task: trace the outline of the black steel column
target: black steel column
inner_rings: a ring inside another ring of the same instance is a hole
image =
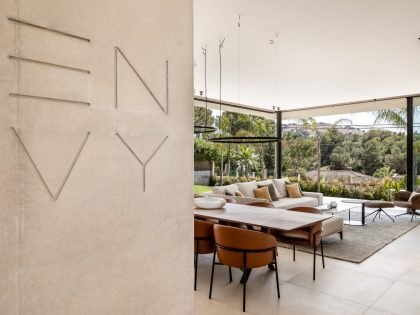
[[[276,143],[276,153],[275,162],[276,174],[276,178],[281,178],[282,173],[281,169],[282,165],[282,143],[281,141]],[[276,115],[276,136],[280,138],[282,138],[282,112],[277,110]]]
[[[413,134],[413,98],[408,96],[407,101],[407,191],[413,191],[413,187],[415,187],[414,183],[414,179],[417,174],[413,174],[414,168],[414,163]]]

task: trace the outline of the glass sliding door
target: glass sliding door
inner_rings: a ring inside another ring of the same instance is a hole
[[[420,97],[414,97],[412,104],[412,134],[413,148],[412,146],[413,154],[413,165],[412,169],[413,173],[413,188],[416,190],[420,188]],[[408,123],[410,123],[409,118],[408,116]],[[410,124],[408,126],[410,129]]]

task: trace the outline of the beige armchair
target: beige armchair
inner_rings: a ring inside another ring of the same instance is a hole
[[[408,212],[398,215],[394,216],[396,217],[404,215],[411,215],[411,221],[413,221],[414,216],[420,215],[420,213],[417,213],[417,210],[420,210],[420,194],[418,195],[413,196],[410,201],[411,192],[407,191],[398,191],[394,196],[394,205],[397,207],[406,208]],[[416,191],[419,192],[419,190]]]

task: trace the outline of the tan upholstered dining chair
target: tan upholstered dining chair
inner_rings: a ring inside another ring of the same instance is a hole
[[[273,234],[280,242],[288,244],[293,245],[293,259],[295,262],[296,256],[296,245],[311,247],[313,247],[313,280],[315,280],[316,268],[316,254],[317,248],[320,244],[322,260],[323,268],[325,268],[325,263],[324,259],[323,246],[321,235],[322,229],[322,223],[320,222],[306,228],[293,230],[289,231],[274,231]],[[294,211],[304,212],[308,213],[321,214],[321,211],[318,209],[310,207],[295,207],[287,210]]]
[[[227,266],[241,269],[243,272],[243,310],[245,313],[246,307],[246,285],[248,280],[249,272],[252,268],[256,268],[266,266],[272,264],[275,266],[277,290],[277,295],[280,299],[280,292],[278,276],[277,259],[277,241],[272,235],[255,231],[251,231],[233,227],[218,225],[214,225],[215,244],[213,258],[209,296],[210,300],[212,296],[214,269],[216,262],[216,254],[220,263]]]

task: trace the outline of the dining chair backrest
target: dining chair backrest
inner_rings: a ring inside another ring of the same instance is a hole
[[[253,203],[249,203],[246,205],[251,206],[259,207],[270,208],[275,208],[273,204],[269,202],[251,202]]]
[[[322,223],[323,222],[318,222],[311,226],[307,228],[306,228],[309,232],[309,240],[311,245],[313,245],[314,238],[313,240],[314,234],[315,236],[315,243],[318,244],[320,243],[321,239]],[[322,213],[319,209],[312,207],[294,207],[287,210],[293,211],[309,213],[318,214],[322,214]]]
[[[246,268],[255,268],[265,266],[272,263],[276,254],[277,242],[274,236],[265,233],[233,227],[218,225],[214,225],[214,234],[218,257],[221,263],[233,267],[240,268],[244,268],[244,259],[246,259]]]
[[[213,229],[214,223],[198,220],[194,220],[194,252],[197,253],[197,241],[198,243],[198,253],[203,254],[212,253],[214,249],[214,233]]]

